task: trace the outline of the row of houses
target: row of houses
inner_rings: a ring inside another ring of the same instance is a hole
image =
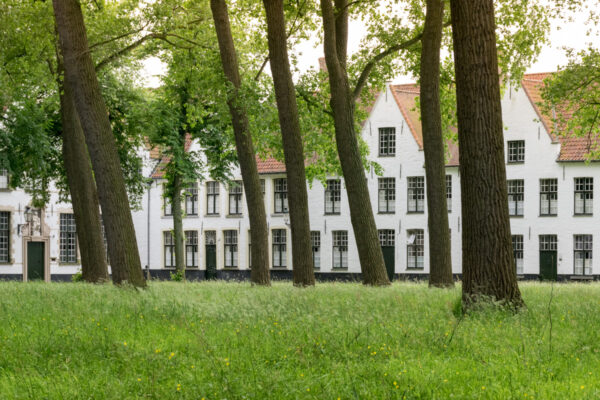
[[[551,120],[539,111],[540,87],[547,74],[528,74],[518,87],[507,88],[502,98],[509,211],[517,275],[525,278],[568,279],[593,279],[600,271],[593,268],[593,254],[600,254],[600,209],[593,203],[600,189],[600,163],[586,162],[587,155],[596,142],[587,138],[563,137],[558,135]],[[419,88],[414,85],[389,85],[376,98],[361,132],[370,149],[370,158],[383,166],[382,176],[367,170],[368,183],[380,241],[389,275],[393,277],[426,277],[429,257],[423,147],[421,127],[415,103]],[[33,209],[25,192],[8,189],[8,176],[0,176],[0,277],[19,279],[67,279],[80,268],[75,225],[70,205],[58,202],[56,197],[43,209]],[[207,274],[226,277],[248,277],[252,245],[243,187],[239,171],[234,171],[235,180],[226,184],[214,181],[198,182],[187,188],[184,203],[185,254],[189,276],[202,278]],[[354,236],[350,221],[348,201],[343,178],[331,177],[325,183],[315,182],[308,186],[312,251],[317,276],[326,279],[357,277],[360,271],[356,242],[363,239]],[[163,196],[163,160],[151,151],[145,153],[146,173],[153,178],[139,210],[133,213],[142,263],[151,275],[166,277],[175,266],[171,208]],[[278,161],[257,159],[268,222],[271,267],[275,275],[289,276],[292,268],[291,246],[285,166]],[[446,173],[447,203],[450,225],[453,273],[461,273],[461,202],[458,146],[448,142]],[[196,143],[189,142],[189,150],[201,150]]]

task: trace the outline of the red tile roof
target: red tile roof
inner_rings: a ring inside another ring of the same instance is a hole
[[[156,179],[162,179],[164,176],[166,167],[169,163],[172,157],[165,154],[161,158],[157,165],[155,167],[151,175],[151,178]],[[191,146],[192,142],[191,135],[187,134],[185,139],[185,143],[184,148],[187,153]],[[155,148],[150,151],[154,151]]]
[[[256,161],[259,175],[260,174],[286,173],[285,164],[272,158],[261,159],[256,155]]]
[[[571,162],[574,161],[587,161],[589,152],[600,150],[600,138],[590,136],[582,137],[578,137],[570,133],[560,132],[565,129],[553,121],[553,117],[544,113],[540,106],[543,101],[541,94],[544,84],[544,80],[552,74],[550,73],[538,73],[536,74],[525,74],[522,81],[522,86],[544,127],[553,141],[560,143],[560,152],[557,161]],[[554,109],[554,112],[560,113],[564,119],[570,119],[571,113],[566,106],[557,105]],[[593,161],[600,161],[600,159],[593,159]]]

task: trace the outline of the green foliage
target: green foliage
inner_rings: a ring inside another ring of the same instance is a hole
[[[517,313],[494,308],[455,317],[452,306],[460,296],[460,289],[430,289],[424,284],[396,283],[384,290],[355,284],[329,283],[302,291],[282,282],[270,288],[251,287],[249,283],[150,283],[148,291],[124,291],[111,285],[22,283],[0,283],[0,336],[2,340],[0,386],[0,397],[14,399],[45,398],[51,399],[70,398],[133,399],[137,398],[242,399],[338,399],[449,399],[590,399],[600,397],[600,316],[597,311],[600,300],[599,284],[555,284],[551,300],[551,284],[525,283],[520,286],[528,308]]]
[[[74,283],[83,282],[83,276],[81,271],[78,271],[78,272],[72,275],[71,277],[71,281]]]
[[[544,113],[552,118],[556,128],[556,133],[562,136],[574,136],[588,139],[588,160],[600,160],[600,50],[590,47],[585,50],[576,53],[572,50],[568,50],[569,63],[561,70],[547,78],[542,93],[542,97],[544,101],[541,105]]]
[[[185,276],[183,271],[179,270],[180,271],[170,272],[170,279],[171,281],[180,282],[185,280]]]

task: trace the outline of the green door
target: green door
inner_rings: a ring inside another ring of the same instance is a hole
[[[206,266],[206,279],[216,279],[216,273],[217,269],[216,264],[216,245],[212,244],[205,244]]]
[[[388,277],[391,282],[394,278],[395,270],[395,246],[382,246],[382,251]]]
[[[38,280],[44,280],[44,242],[27,242],[27,278],[29,281]]]
[[[557,280],[557,252],[553,250],[544,250],[540,252],[540,279],[545,280]]]

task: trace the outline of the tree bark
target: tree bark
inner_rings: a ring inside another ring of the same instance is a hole
[[[182,176],[178,173],[176,171],[173,178],[171,202],[173,223],[173,234],[175,245],[175,257],[176,271],[181,274],[183,279],[185,279],[185,272],[186,264],[184,250],[184,236],[182,216]]]
[[[263,0],[266,13],[270,65],[273,78],[282,138],[288,185],[290,221],[291,222],[293,277],[295,286],[311,286],[315,284],[314,268],[312,256],[310,229],[303,146],[294,85],[292,79],[288,55],[283,5],[283,0]]]
[[[115,141],[90,54],[82,12],[78,0],[53,0],[53,4],[61,51],[64,59],[65,75],[65,82],[73,92],[74,104],[84,132],[97,184],[99,201],[101,206],[106,233],[113,281],[116,285],[125,283],[144,288],[146,284],[142,271],[132,217]]]
[[[60,108],[62,124],[62,152],[76,225],[79,248],[81,256],[82,276],[84,281],[92,283],[101,283],[109,280],[106,256],[101,227],[101,221],[96,186],[82,128],[73,102],[72,93],[68,86],[59,83]]]
[[[463,227],[462,237],[463,257],[463,281],[462,292],[463,304],[467,307],[480,300],[490,299],[518,307],[523,304],[517,282],[512,250],[510,226],[507,203],[506,172],[504,162],[503,130],[500,95],[493,0],[451,0],[451,7],[457,92],[457,109],[460,156],[461,192]]]
[[[450,287],[454,286],[452,275],[451,253],[445,181],[445,151],[441,119],[440,92],[439,80],[440,72],[440,53],[443,22],[444,6],[444,0],[427,0],[427,9],[422,41],[420,69],[420,106],[425,162],[428,215],[428,224],[430,271],[429,285],[436,287]]]
[[[220,52],[224,73],[229,82],[234,86],[227,101],[231,116],[235,139],[237,154],[243,181],[249,217],[252,245],[252,255],[251,280],[253,284],[264,285],[270,285],[269,255],[268,248],[268,233],[264,200],[260,183],[253,144],[247,115],[238,98],[238,94],[241,84],[236,53],[230,26],[227,6],[225,0],[211,0],[211,6]]]
[[[330,0],[321,0],[321,5],[324,29],[324,50],[329,79],[331,95],[330,101],[333,112],[337,148],[344,177],[349,201],[351,220],[358,249],[362,273],[363,283],[370,285],[390,285],[388,279],[379,240],[368,189],[366,177],[360,154],[355,126],[354,114],[355,102],[349,85],[345,63],[346,57],[344,44],[348,35],[347,26],[347,21],[342,21],[348,14],[343,12],[340,16],[335,14]],[[347,0],[336,0],[336,9],[345,9]]]

